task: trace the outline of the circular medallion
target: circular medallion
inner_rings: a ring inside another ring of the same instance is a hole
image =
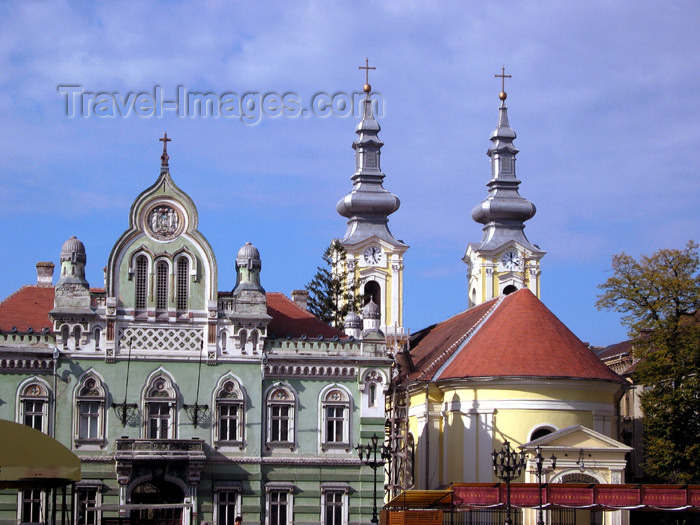
[[[168,204],[164,203],[158,203],[149,209],[146,214],[145,229],[150,236],[157,240],[163,241],[172,240],[180,234],[183,228],[184,222],[181,212]]]

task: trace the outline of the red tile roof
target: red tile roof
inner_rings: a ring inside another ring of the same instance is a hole
[[[602,363],[594,353],[583,343],[538,299],[526,288],[504,297],[498,298],[473,308],[415,334],[411,351],[417,371],[409,378],[419,380],[441,380],[461,378],[494,377],[538,377],[588,379],[620,382],[621,378]]]
[[[31,327],[35,332],[40,331],[44,328],[53,328],[48,316],[54,305],[54,288],[31,285],[21,288],[0,303],[0,330],[9,331],[15,326],[19,332],[25,332]],[[321,335],[327,338],[335,336],[346,338],[345,334],[324,323],[308,311],[300,307],[282,293],[271,292],[267,294],[267,302],[268,314],[273,318],[268,327],[268,332],[278,337],[287,337],[298,338],[304,335],[310,338],[315,338]],[[103,289],[92,288],[91,292],[102,293]]]
[[[268,314],[273,318],[268,327],[268,333],[280,338],[287,337],[297,338],[305,335],[312,339],[321,335],[328,337],[338,336],[340,338],[346,338],[345,334],[328,325],[306,310],[299,306],[280,292],[267,292],[267,304]]]
[[[0,330],[9,331],[15,326],[19,332],[27,332],[28,328],[32,328],[35,332],[40,331],[44,328],[52,328],[52,324],[48,317],[48,313],[54,307],[54,288],[34,285],[28,285],[19,289],[0,303]]]

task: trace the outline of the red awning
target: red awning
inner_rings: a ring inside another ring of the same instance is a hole
[[[542,484],[542,505],[547,508],[593,508],[605,510],[639,509],[644,508],[666,510],[691,510],[700,511],[700,485],[655,485],[633,484],[620,485],[608,484]],[[454,507],[463,509],[503,506],[507,499],[507,487],[505,483],[472,484],[462,483],[452,483]],[[539,486],[535,484],[512,483],[511,488],[511,505],[515,507],[535,508],[539,506]]]

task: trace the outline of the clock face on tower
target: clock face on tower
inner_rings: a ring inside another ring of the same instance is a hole
[[[501,261],[503,267],[507,270],[514,270],[520,267],[521,263],[521,259],[518,253],[512,251],[508,251],[502,256]]]
[[[379,264],[382,259],[382,251],[380,247],[375,245],[373,245],[366,248],[364,252],[364,259],[367,264],[374,265]]]

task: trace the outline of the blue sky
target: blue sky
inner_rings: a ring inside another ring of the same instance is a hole
[[[519,192],[537,206],[537,215],[527,223],[526,236],[548,253],[542,261],[542,301],[584,341],[603,346],[626,338],[617,314],[595,310],[596,286],[608,277],[612,254],[623,251],[636,256],[664,247],[683,247],[689,239],[700,240],[700,108],[695,99],[700,91],[700,3],[694,1],[478,2],[2,2],[0,10],[0,205],[3,225],[1,297],[35,281],[36,261],[57,261],[62,243],[73,234],[86,244],[90,285],[102,287],[102,271],[112,245],[127,226],[130,203],[158,177],[162,132],[168,131],[171,175],[198,205],[200,228],[217,253],[220,291],[234,288],[234,254],[248,240],[259,248],[263,261],[262,283],[268,291],[289,292],[309,282],[329,241],[344,234],[345,220],[335,212],[335,203],[351,189],[355,116],[265,116],[253,125],[232,117],[188,117],[165,110],[161,116],[66,116],[66,99],[57,86],[74,85],[87,92],[107,92],[123,98],[158,87],[171,100],[180,86],[189,91],[221,93],[295,93],[305,107],[316,93],[360,92],[365,74],[357,69],[367,57],[376,68],[369,80],[384,102],[381,118],[385,188],[401,197],[401,207],[390,219],[391,233],[411,246],[405,258],[405,325],[414,331],[465,309],[467,301],[466,266],[460,261],[469,242],[481,240],[480,225],[472,221],[469,211],[485,197],[489,178],[488,139],[497,122],[499,80],[493,76],[506,66],[509,118],[517,135]]]

